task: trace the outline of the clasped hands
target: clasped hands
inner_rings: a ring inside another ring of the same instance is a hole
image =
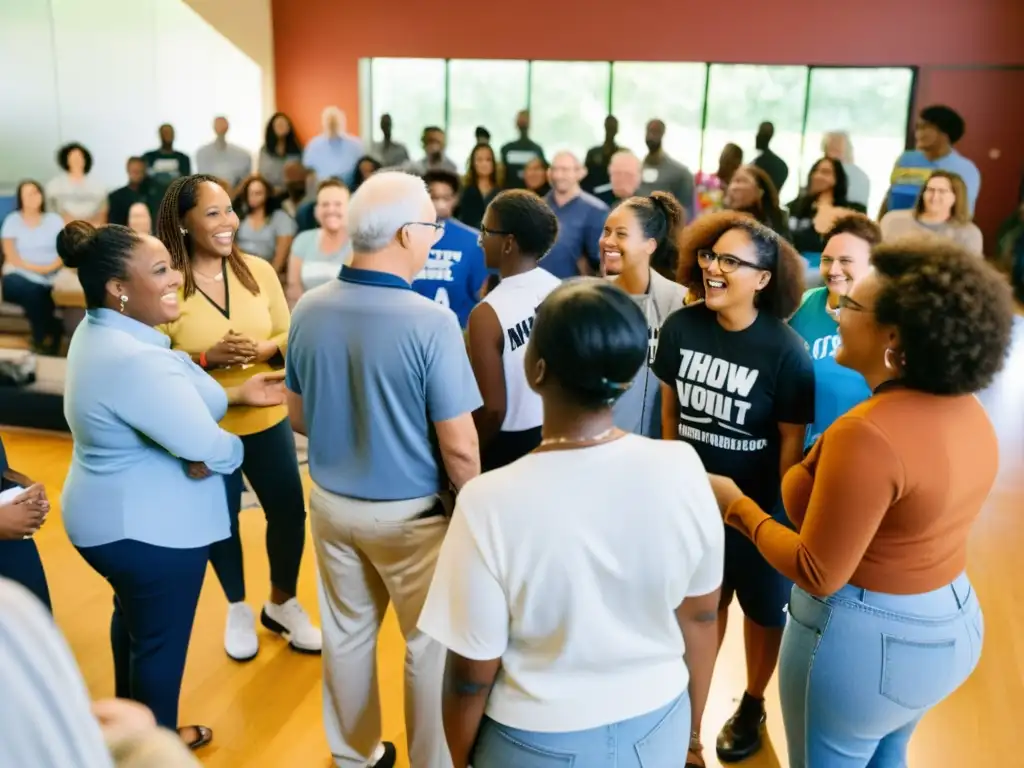
[[[43,485],[37,483],[31,485],[10,501],[0,505],[0,539],[26,539],[35,534],[44,523],[50,509],[50,505]]]
[[[235,365],[244,365],[269,360],[279,349],[273,341],[265,341],[259,342],[230,330],[216,345],[206,351],[206,360],[208,365],[215,367],[227,367]]]

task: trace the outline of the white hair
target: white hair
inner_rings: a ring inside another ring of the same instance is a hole
[[[843,157],[840,158],[841,162],[853,162],[853,148],[851,139],[847,131],[841,130],[827,132],[823,135],[821,148],[823,153],[827,151],[828,144],[834,138],[841,138],[844,143],[844,148]]]
[[[639,157],[632,151],[628,149],[620,149],[611,156],[609,163],[609,167],[617,158],[630,160],[636,167],[639,172],[642,168],[642,163]]]
[[[321,118],[322,124],[325,129],[331,117],[337,117],[338,129],[340,133],[345,133],[347,126],[347,121],[345,112],[336,106],[326,106],[322,112]]]
[[[354,253],[375,253],[388,246],[404,225],[422,220],[425,210],[432,209],[432,202],[425,183],[420,177],[400,171],[380,171],[367,178],[351,197],[348,208],[348,232]]]

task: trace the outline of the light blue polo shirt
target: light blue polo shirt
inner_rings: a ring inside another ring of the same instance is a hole
[[[920,192],[932,172],[936,170],[944,170],[956,174],[962,178],[967,188],[969,211],[973,214],[980,187],[980,173],[974,163],[953,149],[948,154],[933,161],[928,158],[917,149],[904,151],[896,161],[892,174],[887,210],[904,210],[913,208]]]
[[[408,283],[394,275],[344,266],[339,278],[306,293],[296,306],[291,320],[286,361],[286,386],[301,397],[309,441],[309,464],[312,481],[329,492],[361,500],[388,501],[422,498],[448,488],[432,424],[472,412],[483,404],[466,352],[464,337],[453,312],[413,291]]]

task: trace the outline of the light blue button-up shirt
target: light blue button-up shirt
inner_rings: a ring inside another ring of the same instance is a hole
[[[332,137],[322,134],[313,138],[307,143],[303,155],[303,165],[313,170],[320,181],[333,176],[340,179],[351,188],[353,185],[356,168],[359,160],[365,153],[364,144],[357,137],[346,135]]]
[[[244,451],[240,439],[217,426],[229,406],[223,388],[182,353],[170,350],[170,338],[153,328],[109,310],[89,310],[85,321],[76,329],[68,354],[64,411],[74,439],[73,457],[62,495],[63,520],[71,542],[82,549],[128,539],[166,548],[198,548],[229,537],[230,528],[223,477],[241,466]],[[186,475],[185,461],[204,462],[215,474],[200,481]]]

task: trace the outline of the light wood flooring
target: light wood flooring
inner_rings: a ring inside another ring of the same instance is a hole
[[[919,768],[1024,766],[1024,753],[1013,754],[1019,714],[1024,710],[1024,458],[1024,341],[1020,338],[1005,375],[983,398],[1000,432],[1002,453],[999,481],[971,538],[969,571],[986,613],[985,651],[975,675],[954,695],[926,717],[911,744],[911,766]],[[291,653],[282,640],[261,631],[262,649],[257,659],[245,665],[227,659],[221,646],[226,603],[211,572],[203,592],[191,646],[182,699],[182,722],[209,724],[215,731],[215,742],[200,754],[208,768],[327,768],[331,763],[321,725],[320,659]],[[14,430],[1,432],[13,466],[46,485],[56,510],[37,537],[49,577],[57,620],[73,649],[91,692],[97,697],[111,696],[113,688],[108,632],[111,592],[75,552],[64,534],[59,515],[60,491],[70,459],[71,443],[67,436]],[[713,751],[714,735],[733,709],[745,683],[740,622],[736,616],[719,661],[705,721],[709,766],[717,766]],[[392,615],[388,618],[379,644],[384,734],[399,745],[401,767],[407,768],[402,717],[402,642]],[[256,610],[265,596],[268,572],[263,543],[265,525],[260,510],[242,512],[249,601]],[[769,693],[769,734],[773,744],[744,764],[748,768],[785,766],[785,742],[774,683]],[[314,562],[309,544],[301,575],[300,598],[313,615],[317,612]]]

